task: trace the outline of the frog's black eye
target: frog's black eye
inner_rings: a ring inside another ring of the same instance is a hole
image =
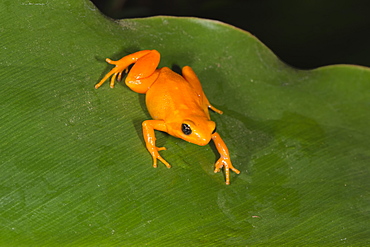
[[[182,125],[182,131],[185,135],[189,135],[193,132],[192,131],[189,125],[184,123]]]
[[[212,133],[212,134],[216,133],[216,126],[215,128]]]

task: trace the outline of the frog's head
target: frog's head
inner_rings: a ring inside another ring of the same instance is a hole
[[[197,119],[187,120],[183,120],[180,124],[176,122],[176,128],[172,129],[176,129],[176,133],[168,133],[189,142],[202,146],[206,145],[210,142],[212,134],[216,131],[216,126],[215,122],[212,121],[207,119],[201,118],[195,118]]]

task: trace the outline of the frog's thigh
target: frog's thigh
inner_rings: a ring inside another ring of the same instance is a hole
[[[203,101],[205,105],[205,107],[209,108],[218,113],[220,114],[224,113],[222,111],[218,109],[211,105],[203,90],[199,79],[193,70],[190,66],[184,66],[182,70],[182,75],[185,79],[188,83],[189,82],[196,91],[196,93],[202,97],[203,97]]]
[[[199,95],[203,93],[203,90],[199,79],[193,70],[190,66],[184,66],[182,70],[182,75],[185,79],[188,83],[189,82]]]
[[[157,70],[156,70],[158,65],[160,61],[160,56],[159,51],[153,50],[145,55],[139,58],[131,69],[127,76],[125,80],[126,85],[131,89],[136,92],[141,93],[145,93],[151,85],[157,78],[159,74]]]

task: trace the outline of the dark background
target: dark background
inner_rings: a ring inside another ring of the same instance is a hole
[[[116,19],[143,17],[158,15],[185,16],[191,16],[219,20],[250,32],[258,38],[285,62],[297,68],[308,69],[331,64],[354,64],[370,66],[370,1],[362,0],[91,0],[106,15]]]

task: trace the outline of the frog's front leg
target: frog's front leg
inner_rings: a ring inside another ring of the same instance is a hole
[[[214,173],[219,172],[222,167],[224,167],[225,171],[226,183],[227,185],[230,184],[230,169],[239,175],[240,171],[233,167],[233,166],[231,162],[228,149],[226,145],[220,136],[220,135],[216,132],[212,134],[212,139],[214,142],[217,149],[220,154],[220,158],[218,160],[215,164],[215,168]]]
[[[153,159],[153,167],[157,167],[157,159],[159,160],[166,165],[167,168],[170,168],[171,166],[168,162],[161,157],[158,151],[165,150],[167,149],[164,147],[156,147],[156,143],[155,142],[156,140],[154,130],[157,130],[167,132],[167,129],[165,124],[163,120],[147,120],[142,123],[142,125],[143,133],[147,149],[151,155]]]

